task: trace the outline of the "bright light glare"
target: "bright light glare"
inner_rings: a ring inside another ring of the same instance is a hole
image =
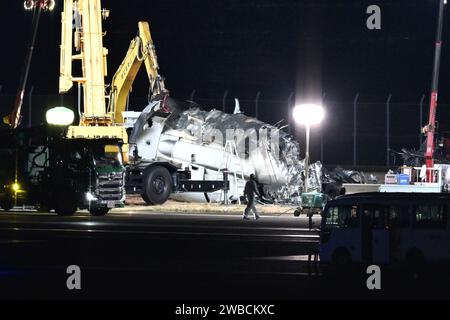
[[[53,0],[49,0],[47,3],[47,8],[49,11],[53,11],[55,7],[55,1]]]
[[[74,119],[75,116],[73,111],[67,108],[63,107],[56,107],[47,111],[46,116],[46,120],[48,124],[55,125],[65,126],[70,125],[73,123]]]
[[[19,191],[20,187],[19,184],[15,183],[12,185],[12,189],[16,192]]]
[[[37,7],[42,9],[43,10],[53,11],[55,7],[55,0],[25,0],[24,3],[24,9],[27,10],[32,10]]]
[[[24,9],[27,10],[31,10],[33,9],[35,5],[33,1],[29,0],[25,0],[27,1],[24,1]]]
[[[321,105],[311,104],[302,104],[294,107],[293,114],[294,120],[298,123],[305,125],[312,125],[321,123],[325,115],[324,109]]]
[[[98,200],[97,197],[95,197],[92,193],[88,192],[86,194],[86,200],[90,202],[90,201],[94,201]]]

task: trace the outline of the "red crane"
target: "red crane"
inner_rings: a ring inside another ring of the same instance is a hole
[[[440,63],[442,43],[443,16],[445,0],[440,0],[435,47],[434,63],[431,90],[429,114],[429,120],[427,125],[423,129],[423,131],[426,135],[426,143],[425,160],[427,171],[426,182],[435,182],[435,178],[432,170],[434,166],[435,139],[436,123],[436,114],[438,95],[438,87]]]
[[[21,75],[19,87],[16,96],[13,109],[11,113],[3,119],[4,122],[14,129],[19,126],[21,119],[21,111],[27,82],[32,59],[37,32],[39,24],[40,15],[42,11],[50,11],[54,9],[55,5],[55,0],[27,0],[23,2],[25,10],[33,10],[32,32],[29,40],[27,56],[26,56]]]

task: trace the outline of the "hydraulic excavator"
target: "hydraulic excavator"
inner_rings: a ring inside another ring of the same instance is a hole
[[[128,191],[142,195],[143,199],[150,204],[163,204],[172,192],[178,191],[188,178],[190,173],[176,165],[164,160],[152,159],[139,159],[136,147],[133,152],[133,162],[129,163],[129,152],[128,135],[122,114],[125,110],[127,98],[131,90],[132,85],[140,68],[144,63],[149,78],[151,95],[150,100],[158,106],[152,111],[164,118],[170,116],[170,109],[166,103],[168,99],[168,92],[165,87],[164,80],[159,74],[159,67],[148,22],[142,22],[138,24],[138,34],[132,41],[125,58],[119,67],[112,80],[110,92],[106,94],[105,78],[107,74],[107,60],[108,50],[103,47],[102,39],[104,34],[101,21],[109,17],[109,11],[101,8],[101,0],[65,0],[62,16],[61,64],[59,88],[60,93],[68,92],[77,82],[79,92],[83,90],[83,108],[79,107],[80,112],[80,121],[78,126],[70,126],[67,135],[67,139],[94,141],[98,144],[103,144],[102,139],[115,139],[120,146],[123,162],[126,166],[125,173],[119,172],[115,173],[109,172],[105,173],[115,177],[113,183],[120,174],[122,185],[106,188],[112,192],[118,188],[122,192]],[[81,61],[82,69],[82,76],[73,76],[72,71],[73,61]],[[93,194],[94,198],[101,199],[99,192]],[[154,134],[155,139],[159,138]]]
[[[107,73],[107,60],[108,50],[103,47],[102,38],[104,34],[101,21],[108,18],[109,11],[101,8],[101,0],[65,0],[62,20],[61,63],[59,87],[61,93],[68,92],[77,82],[79,91],[83,91],[83,108],[79,107],[80,113],[80,121],[78,126],[69,126],[67,139],[83,139],[102,143],[102,139],[116,139],[121,146],[123,162],[126,166],[124,185],[120,185],[120,190],[141,194],[144,200],[149,204],[163,204],[172,192],[181,191],[182,186],[190,179],[190,172],[173,163],[163,159],[140,157],[134,142],[133,152],[129,152],[128,135],[124,122],[123,113],[126,108],[126,102],[133,83],[141,66],[145,64],[150,86],[150,101],[156,105],[151,111],[162,119],[170,117],[169,94],[164,84],[164,79],[159,74],[159,66],[148,22],[138,22],[138,35],[132,40],[124,60],[119,67],[112,80],[109,93],[105,94],[105,77]],[[72,74],[73,61],[81,61],[82,69],[82,75],[77,77]],[[155,141],[160,138],[156,132],[152,137]],[[221,183],[216,183],[214,188],[218,188]],[[132,153],[133,162],[128,161]],[[189,185],[194,186],[193,181],[189,181]],[[202,180],[198,185],[205,185]],[[98,198],[98,194],[93,195]]]
[[[126,55],[120,66],[112,79],[108,111],[113,114],[116,122],[123,123],[124,121],[122,112],[126,110],[127,98],[130,93],[134,81],[143,63],[144,62],[149,81],[150,100],[164,100],[169,96],[169,92],[165,87],[164,79],[159,73],[159,66],[155,49],[151,35],[148,22],[142,21],[138,23],[138,35],[132,40]]]
[[[124,123],[124,114],[133,114],[134,120],[127,123],[129,134],[129,161],[126,166],[126,190],[128,194],[140,194],[146,203],[151,205],[164,203],[169,197],[171,193],[190,192],[206,193],[228,188],[230,183],[226,179],[217,181],[192,180],[190,168],[168,160],[158,154],[158,147],[161,134],[165,126],[165,122],[173,113],[174,109],[185,103],[176,101],[169,96],[169,92],[165,86],[164,78],[160,75],[158,61],[148,22],[142,21],[138,23],[138,34],[131,42],[126,55],[114,76],[110,88],[108,113],[112,114],[116,123]],[[135,79],[140,69],[144,64],[149,82],[149,104],[142,113],[136,112],[126,112],[127,99]]]

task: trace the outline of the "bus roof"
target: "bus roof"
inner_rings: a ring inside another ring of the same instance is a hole
[[[378,192],[370,192],[368,193],[358,193],[340,196],[328,202],[330,204],[343,202],[346,203],[354,201],[360,201],[365,202],[373,200],[383,201],[384,200],[422,200],[420,201],[427,200],[441,200],[450,201],[450,193],[400,193]]]

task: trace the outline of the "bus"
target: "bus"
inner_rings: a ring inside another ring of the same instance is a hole
[[[450,194],[444,193],[393,193],[375,192],[344,195],[328,202],[322,214],[320,245],[320,250],[319,254],[321,263],[331,263],[335,265],[348,265],[352,263],[385,265],[399,262],[411,265],[450,260],[450,228],[448,218],[450,211]]]

